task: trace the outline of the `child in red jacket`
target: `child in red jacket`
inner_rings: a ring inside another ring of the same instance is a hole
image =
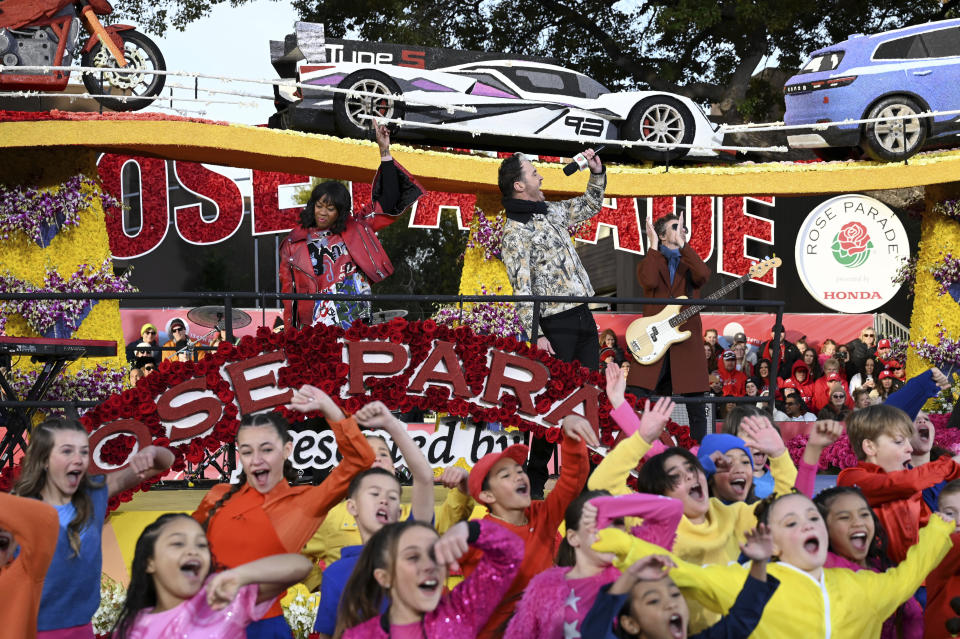
[[[931,511],[922,498],[922,490],[941,482],[960,478],[960,466],[951,457],[944,457],[916,468],[910,467],[912,448],[909,441],[913,434],[913,423],[909,416],[898,408],[881,404],[854,411],[846,422],[847,434],[852,448],[859,461],[857,466],[841,470],[836,483],[842,486],[858,485],[876,513],[888,535],[888,557],[897,564],[904,560],[908,549],[918,541],[920,528],[927,524]]]
[[[527,460],[528,446],[514,445],[499,453],[490,453],[479,460],[471,471],[468,481],[469,492],[476,501],[486,506],[491,513],[483,520],[493,522],[511,531],[523,540],[525,547],[523,560],[519,572],[505,595],[477,637],[484,639],[502,635],[506,625],[531,578],[552,566],[559,541],[558,529],[568,506],[584,488],[589,470],[589,460],[586,444],[597,445],[596,434],[586,420],[576,415],[569,415],[563,419],[563,439],[560,450],[562,465],[556,486],[543,501],[531,501],[530,481],[521,465]],[[482,552],[472,549],[459,562],[466,577],[471,574],[482,556]]]

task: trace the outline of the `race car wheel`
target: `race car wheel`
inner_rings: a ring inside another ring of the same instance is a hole
[[[362,92],[362,96],[339,93],[334,96],[334,113],[337,130],[342,136],[356,138],[368,138],[374,124],[364,116],[371,116],[389,119],[402,119],[404,114],[403,103],[391,98],[401,94],[401,90],[394,80],[382,72],[371,70],[365,70],[352,73],[339,84],[337,88]]]
[[[686,155],[690,149],[683,147],[678,148],[671,145],[692,143],[695,133],[695,122],[693,116],[685,105],[677,99],[667,96],[657,96],[643,99],[632,109],[623,128],[622,139],[650,143],[656,146],[637,146],[628,148],[627,154],[635,160],[659,162],[672,162]]]
[[[921,148],[927,137],[928,125],[924,118],[909,117],[923,112],[922,108],[911,98],[904,96],[892,96],[878,102],[868,112],[866,119],[893,117],[901,118],[864,124],[862,130],[862,148],[870,158],[880,161],[896,161],[903,160],[913,155]]]

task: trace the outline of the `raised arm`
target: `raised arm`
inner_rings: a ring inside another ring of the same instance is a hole
[[[554,488],[549,494],[544,502],[547,514],[547,526],[559,526],[569,505],[583,490],[589,473],[589,463],[587,445],[596,446],[598,442],[595,432],[587,420],[574,414],[563,417],[562,424],[564,438],[560,446],[561,465],[559,478]]]
[[[215,574],[206,585],[207,602],[211,609],[218,610],[227,606],[234,598],[242,587],[256,583],[259,587],[257,602],[269,601],[283,593],[289,587],[306,577],[312,567],[310,560],[299,554],[282,554],[267,557],[244,564],[232,569]]]
[[[920,530],[918,542],[907,550],[906,558],[900,564],[882,573],[875,573],[868,570],[856,572],[856,580],[864,586],[864,594],[869,595],[858,599],[862,604],[871,606],[875,611],[878,618],[885,619],[891,615],[897,607],[913,595],[928,575],[950,551],[952,544],[950,536],[955,527],[954,522],[945,520],[937,513],[930,517],[929,523]]]
[[[169,449],[156,446],[147,446],[131,457],[127,466],[122,469],[107,475],[108,496],[112,497],[126,490],[131,489],[143,482],[169,469],[176,457]]]
[[[442,600],[435,614],[459,618],[464,629],[464,636],[472,636],[483,626],[508,590],[519,570],[524,554],[524,542],[513,533],[499,525],[490,521],[480,520],[457,523],[435,543],[434,552],[438,562],[456,567],[459,559],[466,552],[468,545],[482,551],[482,555],[474,571],[450,592],[449,596]]]
[[[0,491],[0,529],[4,529],[13,535],[13,539],[8,542],[12,545],[19,545],[19,555],[17,560],[23,562],[24,572],[37,583],[43,582],[56,548],[59,531],[58,515],[55,509],[41,500],[16,496]]]
[[[368,403],[356,412],[355,417],[358,423],[367,428],[385,430],[397,446],[413,477],[411,511],[415,520],[429,524],[433,522],[434,510],[433,472],[424,454],[408,433],[406,424],[395,417],[381,401]]]
[[[795,484],[796,489],[812,499],[814,495],[816,475],[820,458],[824,450],[838,440],[844,434],[844,427],[842,423],[831,420],[822,420],[815,423],[805,447],[797,473],[797,478]]]
[[[577,224],[589,219],[598,213],[602,206],[606,182],[606,173],[598,155],[594,153],[591,148],[583,152],[589,163],[591,173],[588,182],[585,194],[574,198],[558,202],[563,209],[567,226]]]
[[[841,471],[837,479],[838,485],[855,485],[860,487],[872,507],[895,500],[904,499],[941,482],[960,478],[960,466],[951,458],[946,456],[917,467],[900,471],[876,473],[857,467],[848,468]]]
[[[349,483],[356,474],[371,467],[375,459],[373,451],[354,418],[348,418],[330,397],[319,389],[310,385],[305,385],[294,391],[289,407],[294,410],[306,413],[319,411],[323,414],[334,434],[342,460],[320,485],[311,490],[314,494],[314,499],[310,503],[310,507],[316,516],[323,516],[334,505],[345,498]]]
[[[770,468],[775,484],[774,490],[779,494],[784,494],[792,491],[797,479],[797,470],[792,461],[780,434],[767,417],[754,415],[743,419],[740,426],[743,440],[750,446],[766,454],[770,461]]]
[[[436,508],[435,529],[442,534],[458,522],[468,520],[476,504],[469,495],[467,483],[469,473],[464,469],[457,466],[452,466],[445,469],[440,478],[440,483],[448,489],[446,498],[442,504]]]
[[[633,535],[671,551],[676,535],[677,528],[683,515],[683,505],[681,501],[667,497],[642,493],[635,493],[625,495],[593,498],[589,503],[597,508],[597,529],[607,528],[614,519],[628,517],[642,520],[635,525],[630,521],[626,522]]]

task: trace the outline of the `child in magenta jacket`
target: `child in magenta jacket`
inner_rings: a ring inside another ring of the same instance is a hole
[[[524,542],[509,530],[488,521],[459,522],[440,538],[432,527],[415,521],[406,521],[387,525],[375,534],[366,545],[344,590],[335,638],[352,639],[380,639],[415,636],[419,639],[472,639],[487,621],[515,578],[524,556]],[[455,569],[469,546],[481,550],[483,555],[472,574],[445,596],[442,591],[448,567]],[[390,605],[385,614],[378,613],[384,597],[389,597]]]

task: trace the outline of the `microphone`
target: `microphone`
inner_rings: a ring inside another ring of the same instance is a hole
[[[566,165],[563,170],[565,175],[570,176],[588,166],[588,162],[583,153],[581,153],[574,156],[573,161]],[[598,154],[607,146],[602,144],[595,148],[595,153]]]

